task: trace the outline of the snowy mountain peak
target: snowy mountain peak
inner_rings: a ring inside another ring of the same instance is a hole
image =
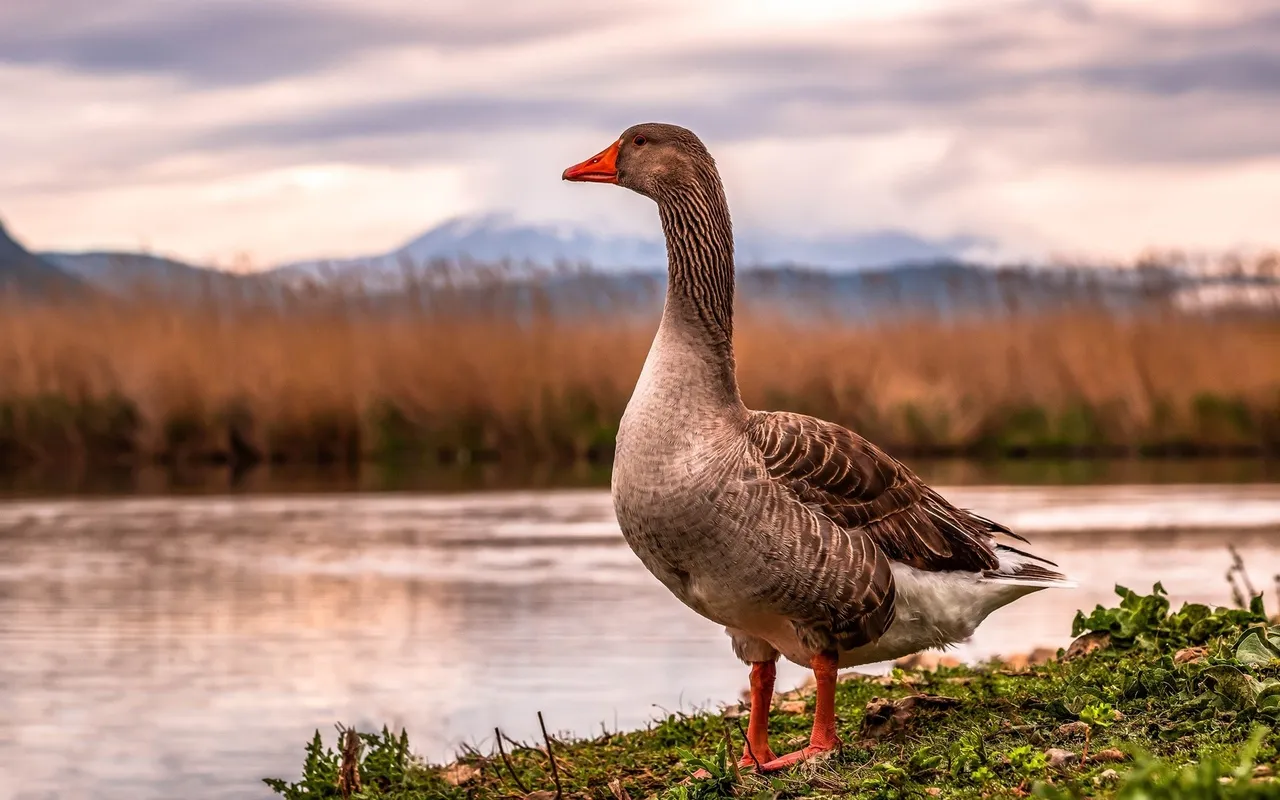
[[[666,263],[665,246],[659,237],[600,234],[569,223],[524,223],[506,211],[453,218],[440,223],[392,252],[337,261],[311,261],[280,267],[281,272],[303,275],[353,277],[399,274],[404,263],[423,264],[440,259],[493,263],[506,261],[551,266],[559,263],[586,264],[603,271],[663,269]],[[981,243],[965,237],[936,241],[897,231],[880,231],[847,235],[809,238],[745,231],[737,239],[737,259],[742,266],[796,265],[834,269],[852,269],[955,258]]]

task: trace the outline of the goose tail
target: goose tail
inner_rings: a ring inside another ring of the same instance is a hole
[[[995,549],[999,562],[998,569],[983,572],[982,582],[1024,587],[1029,589],[1044,588],[1068,589],[1077,587],[1078,583],[1057,571],[1055,563],[1043,558],[1005,544],[996,544]]]

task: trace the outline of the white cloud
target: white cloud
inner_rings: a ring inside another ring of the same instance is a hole
[[[595,152],[627,125],[650,118],[687,124],[703,136],[722,165],[737,221],[792,234],[895,228],[938,237],[968,234],[999,240],[1009,252],[1129,256],[1149,245],[1213,248],[1280,244],[1280,54],[1274,48],[1280,16],[1260,0],[1223,5],[1181,0],[1156,7],[1130,0],[1043,4],[1008,0],[878,0],[874,2],[624,3],[549,2],[538,9],[494,0],[429,4],[335,0],[321,4],[194,1],[181,15],[159,0],[131,0],[106,17],[70,13],[86,0],[23,9],[23,47],[1,57],[0,208],[15,233],[39,248],[150,246],[188,258],[222,260],[247,250],[258,263],[386,250],[446,216],[500,208],[537,221],[573,219],[612,230],[656,230],[648,202],[620,191],[563,186],[560,169]],[[199,21],[225,38],[188,47],[159,37],[201,37]],[[279,52],[271,52],[258,29],[278,31]],[[111,24],[132,32],[123,53]]]
[[[403,168],[376,168],[338,164],[314,164],[275,170],[263,170],[206,180],[48,194],[29,202],[12,226],[32,245],[70,249],[139,249],[224,266],[247,263],[260,268],[291,254],[322,254],[335,257],[353,256],[396,244],[421,228],[458,214],[481,210],[472,198],[465,164]],[[75,209],[75,225],[67,226],[67,208]],[[273,254],[269,262],[261,254]]]

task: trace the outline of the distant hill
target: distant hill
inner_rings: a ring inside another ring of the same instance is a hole
[[[170,296],[203,296],[212,292],[220,294],[243,291],[247,282],[242,276],[210,268],[195,266],[164,257],[138,253],[103,251],[87,252],[45,252],[40,254],[41,258],[70,274],[101,290],[114,294],[124,294],[142,288],[152,289]]]
[[[74,295],[84,293],[87,288],[83,282],[49,262],[31,253],[9,235],[0,222],[0,294],[16,293],[25,297],[35,296]]]
[[[522,314],[539,308],[562,316],[607,309],[641,309],[661,303],[666,276],[664,245],[655,238],[598,235],[579,228],[523,225],[501,215],[447,221],[390,253],[363,258],[298,263],[248,275],[221,272],[147,254],[104,252],[30,254],[0,230],[0,280],[36,293],[57,286],[91,287],[122,297],[142,285],[170,298],[250,298],[275,302],[289,285],[317,280],[360,289],[374,310],[413,310],[425,304],[448,303],[450,309],[496,309]],[[883,232],[817,239],[743,236],[738,242],[739,300],[803,319],[823,315],[867,319],[906,313],[938,314],[1046,310],[1067,303],[1100,302],[1114,309],[1132,308],[1152,300],[1205,309],[1231,304],[1273,308],[1277,281],[1213,278],[1168,268],[1004,269],[965,261],[954,254],[982,243],[964,239],[933,242],[906,234]],[[447,265],[448,283],[457,291],[432,298],[405,289],[403,267],[428,268]],[[591,270],[555,270],[529,282],[524,266],[589,266]],[[497,286],[491,277],[510,278]],[[514,269],[488,269],[505,263]]]
[[[382,283],[399,280],[406,266],[420,269],[434,262],[464,259],[487,264],[506,262],[550,267],[558,264],[587,265],[597,271],[652,270],[666,269],[665,245],[660,238],[598,234],[573,226],[536,225],[517,222],[506,214],[456,218],[443,223],[390,252],[352,258],[298,262],[279,267],[272,272],[284,278],[355,280]],[[888,231],[832,237],[802,238],[755,234],[748,231],[737,239],[737,260],[741,266],[799,266],[832,269],[872,268],[956,258],[983,242],[965,237],[936,242],[901,232]]]
[[[773,313],[800,323],[834,319],[866,321],[917,316],[934,318],[978,314],[1035,313],[1081,305],[1101,305],[1118,312],[1171,300],[1178,290],[1205,283],[1168,272],[1137,274],[1132,270],[1096,269],[1083,272],[1032,268],[998,268],[955,260],[874,269],[836,271],[786,267],[745,268],[739,271],[737,283],[738,309],[745,314]],[[425,306],[445,308],[452,313],[485,311],[518,319],[543,312],[560,317],[599,313],[656,315],[663,301],[667,276],[664,270],[562,273],[529,280],[517,279],[494,283],[456,283],[444,294],[408,292],[369,292],[365,300],[380,313],[416,313]]]
[[[298,280],[327,280],[363,287],[392,305],[403,284],[402,263],[422,267],[437,262],[450,263],[452,285],[475,287],[466,303],[527,305],[537,293],[555,312],[569,314],[606,305],[634,307],[647,301],[660,302],[665,278],[665,246],[658,240],[600,236],[579,230],[516,225],[506,218],[492,216],[444,223],[390,254],[363,259],[297,264],[249,275],[227,273],[148,254],[121,252],[42,252],[42,260],[109,294],[126,295],[141,287],[180,297],[236,296],[251,293],[257,296]],[[838,265],[862,264],[897,253],[923,261],[941,248],[897,233],[789,244],[781,239],[743,243],[751,258],[776,264],[766,267],[743,267],[740,271],[741,295],[750,300],[788,297],[839,304],[846,313],[866,314],[876,305],[946,305],[946,298],[958,288],[984,301],[992,295],[994,279],[987,269],[937,257],[926,263],[840,270],[787,266],[786,255],[799,252]],[[590,265],[590,272],[572,270],[530,283],[519,279],[522,271],[515,268],[505,289],[484,288],[483,268],[502,261],[515,265]]]

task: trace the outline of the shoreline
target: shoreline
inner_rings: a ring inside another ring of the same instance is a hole
[[[735,796],[778,798],[811,794],[847,798],[940,797],[1183,797],[1176,788],[1190,781],[1206,790],[1196,798],[1263,797],[1280,790],[1271,783],[1280,766],[1276,740],[1265,733],[1280,723],[1280,629],[1270,628],[1259,597],[1246,609],[1187,605],[1173,613],[1159,584],[1145,596],[1117,587],[1119,605],[1077,615],[1069,648],[972,666],[920,663],[879,676],[846,671],[837,686],[837,712],[844,748],[832,758],[765,778],[734,765],[742,748],[743,705],[658,719],[642,730],[578,739],[548,735],[540,742],[515,742],[497,731],[483,751],[469,747],[452,763],[434,767],[414,758],[405,732],[340,736],[348,747],[330,748],[316,732],[301,782],[271,779],[267,783],[284,798],[343,797],[356,780],[368,797],[411,800],[514,797],[536,800],[569,797],[699,800]],[[776,694],[770,729],[773,749],[789,750],[805,740],[813,709],[811,688]]]
[[[219,440],[211,444],[166,444],[157,450],[118,440],[101,449],[82,449],[84,436],[74,435],[79,441],[66,448],[46,449],[21,443],[0,428],[0,476],[25,469],[75,467],[99,469],[182,468],[223,468],[237,472],[264,467],[318,468],[345,468],[410,466],[423,468],[486,467],[523,468],[552,466],[562,468],[611,466],[614,443],[611,435],[584,446],[571,445],[554,453],[451,446],[398,445],[387,449],[368,448],[365,443],[372,436],[360,434],[358,423],[339,442],[319,435],[290,443],[290,449],[275,450],[250,444],[232,432],[213,430],[202,432],[198,438]],[[1039,461],[1080,462],[1190,462],[1232,459],[1280,462],[1280,440],[1267,439],[1231,442],[1185,439],[1132,443],[1100,444],[1079,443],[1007,444],[985,441],[946,445],[923,445],[887,440],[876,444],[902,461],[1034,462]],[[72,428],[90,424],[86,421],[71,421]],[[0,412],[8,410],[0,402]]]
[[[200,493],[215,491],[259,493],[275,491],[326,492],[429,490],[433,492],[508,491],[603,488],[610,484],[611,464],[501,462],[440,464],[403,459],[391,462],[366,461],[349,464],[260,464],[250,467],[203,463],[168,464],[151,462],[108,465],[81,462],[69,464],[48,463],[17,468],[0,466],[0,496],[75,494],[131,494]],[[984,458],[902,459],[928,484],[955,488],[985,486],[1038,487],[1069,486],[1255,485],[1280,482],[1280,458],[1227,458],[1207,456],[1186,458],[1111,458],[1035,459]]]

